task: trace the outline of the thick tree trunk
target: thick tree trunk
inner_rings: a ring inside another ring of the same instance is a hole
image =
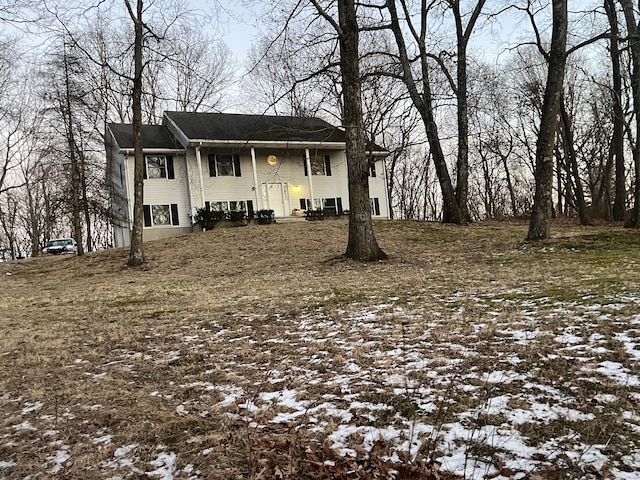
[[[131,239],[131,245],[128,265],[132,267],[142,266],[145,262],[143,244],[143,188],[144,162],[142,136],[142,78],[143,64],[142,60],[143,30],[142,16],[143,8],[143,0],[137,0],[137,13],[133,13],[129,0],[124,0],[134,24],[135,39],[134,44],[134,73],[132,102],[133,116],[132,126],[134,139],[134,201],[133,224]]]
[[[615,169],[613,219],[617,221],[623,221],[625,213],[626,193],[624,150],[624,113],[622,105],[622,78],[620,62],[620,53],[618,45],[619,38],[618,21],[614,0],[605,0],[605,6],[611,30],[610,47],[612,66],[612,73],[613,121],[613,133],[611,141],[609,157],[615,159]],[[610,178],[610,167],[602,183],[601,189],[609,190]]]
[[[631,82],[634,110],[636,112],[635,131],[635,142],[632,146],[632,150],[634,167],[634,204],[631,217],[625,223],[625,227],[636,228],[640,228],[640,121],[638,121],[640,110],[640,38],[638,38],[639,29],[635,19],[633,3],[631,0],[619,0],[622,7],[625,18],[627,29],[631,54],[632,65]]]
[[[338,0],[338,7],[340,32],[339,36],[344,109],[343,110],[343,119],[346,132],[346,148],[349,194],[349,235],[345,257],[361,261],[373,261],[388,258],[379,246],[373,232],[368,177],[369,167],[366,154],[366,139],[363,121],[359,64],[359,34],[354,0]]]
[[[550,238],[550,221],[552,206],[553,156],[560,104],[563,87],[566,58],[566,45],[568,21],[567,0],[552,0],[553,24],[551,46],[548,58],[548,72],[543,104],[540,128],[536,148],[536,162],[535,175],[536,183],[534,201],[527,238],[530,242]]]

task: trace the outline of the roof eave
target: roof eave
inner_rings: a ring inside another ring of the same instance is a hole
[[[143,153],[147,154],[172,153],[185,153],[185,149],[181,148],[180,149],[170,148],[143,148]],[[120,148],[119,152],[123,154],[133,154],[135,151],[135,149],[131,147],[125,148]]]
[[[304,141],[264,141],[242,140],[222,140],[200,139],[189,139],[189,146],[193,147],[220,146],[247,146],[259,148],[278,148],[299,147],[303,148],[312,147],[319,147],[331,149],[345,149],[345,142]]]

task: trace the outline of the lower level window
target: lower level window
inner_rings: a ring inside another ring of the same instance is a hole
[[[213,211],[221,211],[225,212],[232,211],[246,211],[246,201],[221,201],[219,202],[206,202],[205,206],[209,204],[209,208]]]
[[[315,198],[313,204],[310,199],[300,199],[300,206],[302,210],[322,209],[328,212],[333,212],[335,215],[343,213],[342,204],[342,200],[339,196],[335,198]]]
[[[164,226],[179,225],[178,207],[177,204],[167,204],[163,205],[143,205],[144,217],[144,223],[145,227]]]
[[[370,198],[371,208],[371,212],[373,216],[380,216],[380,205],[379,198],[375,197],[374,198]]]

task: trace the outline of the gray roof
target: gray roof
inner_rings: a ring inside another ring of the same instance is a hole
[[[158,126],[154,125],[143,125],[142,132],[143,142],[144,148],[153,149],[166,149],[170,150],[183,148],[168,129],[168,128],[162,125]],[[134,148],[134,141],[132,124],[121,124],[111,123],[107,126],[113,134],[120,149],[130,149]]]
[[[345,135],[344,131],[318,118],[282,116],[209,113],[183,112],[169,111],[164,114],[191,140],[262,141],[292,142],[296,141],[309,142],[345,142]]]

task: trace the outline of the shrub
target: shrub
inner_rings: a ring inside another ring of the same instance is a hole
[[[194,218],[195,223],[200,226],[204,230],[211,230],[222,221],[226,219],[226,214],[222,211],[213,211],[206,208],[199,208],[196,210],[196,214]]]
[[[305,213],[305,219],[309,221],[324,220],[325,214],[324,210],[322,209],[317,209],[315,210],[306,210]]]
[[[255,212],[255,217],[258,224],[268,224],[275,223],[275,215],[274,210],[268,209],[262,209]]]
[[[232,222],[234,226],[245,226],[248,224],[245,220],[245,211],[230,211],[228,212],[227,213],[227,219]]]

